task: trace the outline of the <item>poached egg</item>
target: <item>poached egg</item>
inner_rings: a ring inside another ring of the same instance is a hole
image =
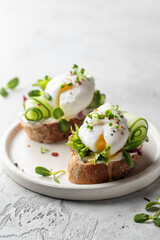
[[[98,153],[103,151],[107,145],[110,145],[110,155],[113,155],[123,148],[126,143],[129,136],[129,130],[127,125],[127,121],[123,116],[117,106],[115,106],[110,103],[106,103],[95,110],[85,118],[83,125],[79,128],[79,136],[81,140],[85,145],[89,147],[89,149],[95,153]],[[106,114],[105,114],[107,110],[111,115],[106,116]]]
[[[58,76],[52,79],[47,85],[45,91],[51,95],[52,99],[50,103],[53,108],[57,108],[58,107],[62,108],[64,112],[64,116],[70,118],[74,117],[88,106],[92,100],[94,93],[95,84],[94,79],[91,75],[87,75],[83,77],[83,78],[79,83],[77,80],[77,76],[72,74],[72,72],[70,72],[70,73]]]

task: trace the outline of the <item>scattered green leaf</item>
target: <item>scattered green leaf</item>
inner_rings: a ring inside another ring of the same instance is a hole
[[[46,168],[39,166],[35,168],[35,172],[40,175],[47,177],[47,176],[51,176],[52,175],[55,182],[60,183],[57,177],[56,176],[57,174],[62,173],[66,173],[64,172],[66,171],[62,170],[55,172],[53,172],[49,170]]]
[[[17,77],[15,78],[14,78],[7,83],[6,87],[13,90],[14,89],[16,88],[19,83],[19,79]]]
[[[40,175],[45,176],[51,176],[53,173],[49,170],[46,168],[39,166],[35,168],[35,172]]]
[[[157,208],[155,208],[156,213],[152,216],[149,215],[144,213],[136,214],[134,217],[134,221],[137,223],[142,223],[146,222],[146,221],[151,219],[154,224],[159,227],[160,227],[160,218],[158,216],[160,215],[160,211],[159,207],[157,211]],[[160,204],[159,202],[154,201],[150,202],[146,205],[146,207],[147,211],[149,208],[149,211],[152,207],[153,206],[157,205],[155,204]],[[158,198],[156,199],[159,199],[159,195]]]
[[[48,151],[50,150],[45,147],[41,147],[40,151],[41,153],[50,152]]]
[[[16,88],[19,83],[19,79],[18,78],[14,78],[8,82],[6,86],[7,87],[1,87],[0,90],[0,95],[5,98],[7,97],[9,93],[8,93],[7,89],[8,89],[12,90]]]
[[[5,88],[2,87],[0,90],[0,95],[5,98],[8,96],[8,93]]]

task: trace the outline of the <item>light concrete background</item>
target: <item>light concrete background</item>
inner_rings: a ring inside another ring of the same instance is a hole
[[[6,99],[0,98],[0,138],[12,122],[18,119],[18,112],[22,110],[22,95],[26,93],[34,81],[47,74],[53,76],[66,71],[75,63],[85,68],[95,76],[97,88],[106,93],[108,100],[127,109],[150,119],[160,127],[160,112],[159,108],[160,98],[160,2],[156,0],[136,0],[132,1],[124,0],[58,0],[0,0],[0,86],[4,85],[11,77],[18,76],[21,82],[18,88]],[[143,198],[147,197],[154,201],[160,193],[160,178],[148,187],[134,194],[111,200],[88,202],[78,202],[53,199],[31,192],[17,185],[5,174],[0,162],[0,239],[55,239],[107,240],[134,239],[160,240],[160,229],[151,224],[137,224],[132,221],[135,213],[143,212],[146,203]]]

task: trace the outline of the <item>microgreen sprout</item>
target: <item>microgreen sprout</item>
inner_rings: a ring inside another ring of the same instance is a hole
[[[92,130],[93,128],[93,126],[89,125],[87,125],[87,128]]]
[[[5,98],[7,97],[9,93],[8,94],[8,89],[12,90],[16,88],[19,83],[19,79],[17,77],[12,79],[7,83],[6,87],[1,87],[0,90],[0,95]]]
[[[43,153],[51,151],[45,147],[41,147],[40,152]]]
[[[87,116],[91,119],[92,119],[92,114],[88,114]]]
[[[160,227],[160,217],[158,217],[160,214],[160,208],[153,208],[153,206],[158,205],[159,207],[160,203],[160,194],[157,199],[157,201],[155,201],[147,203],[146,207],[144,208],[148,211],[156,211],[156,213],[152,216],[144,213],[136,214],[134,217],[134,221],[137,223],[143,223],[149,220],[153,220],[152,221],[156,226]]]
[[[56,176],[57,174],[62,173],[66,173],[64,172],[66,171],[62,170],[55,172],[53,172],[49,170],[46,168],[39,166],[35,168],[35,172],[40,175],[45,176],[53,176],[54,181],[58,183],[60,183],[57,177]]]
[[[71,71],[72,75],[75,75],[76,77],[76,81],[77,83],[81,83],[84,78],[86,77],[85,74],[85,69],[83,68],[80,69],[80,71],[78,65],[74,64],[72,68],[74,70]]]
[[[52,78],[48,76],[45,76],[44,79],[40,79],[36,81],[38,82],[31,85],[33,86],[37,86],[43,90],[44,91],[48,83]]]
[[[66,83],[65,82],[61,85],[61,89],[65,87],[66,85],[71,86],[74,84],[72,82]]]
[[[105,111],[105,115],[110,119],[113,119],[114,118],[114,114],[112,113],[111,109],[109,109]]]

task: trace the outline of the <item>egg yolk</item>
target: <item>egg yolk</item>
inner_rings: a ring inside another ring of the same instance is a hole
[[[96,148],[97,152],[100,152],[104,150],[106,146],[107,145],[105,140],[103,134],[101,134],[97,142],[96,143]]]
[[[71,87],[73,86],[68,86],[67,84],[62,88],[60,90],[57,98],[58,106],[60,106],[60,95],[61,93],[66,91],[73,88]]]

